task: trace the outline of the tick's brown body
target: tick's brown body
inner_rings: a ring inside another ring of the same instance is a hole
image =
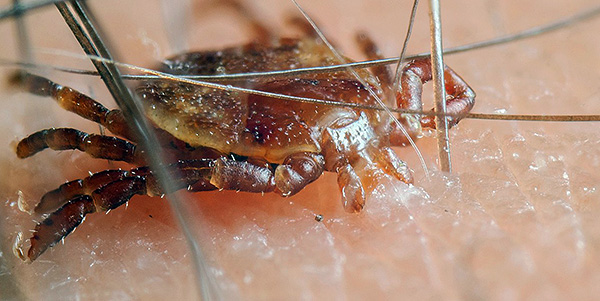
[[[390,116],[381,111],[363,110],[318,104],[284,101],[272,98],[214,89],[166,80],[152,80],[143,83],[135,89],[145,106],[146,114],[159,130],[160,137],[166,137],[165,147],[181,161],[173,164],[181,188],[194,190],[229,189],[254,192],[274,191],[284,196],[292,195],[320,176],[324,170],[337,173],[344,206],[348,211],[360,211],[365,205],[366,190],[378,174],[386,173],[408,183],[412,181],[408,167],[395,154],[389,146],[405,144],[406,140]],[[162,193],[148,168],[142,167],[130,171],[114,170],[101,172],[84,179],[70,182],[46,194],[35,210],[40,213],[53,212],[36,229],[26,256],[21,250],[23,259],[33,260],[79,225],[86,214],[118,207],[136,194],[158,195]],[[340,64],[318,39],[310,36],[302,39],[282,39],[275,45],[254,44],[212,52],[197,52],[180,55],[164,62],[162,71],[179,75],[202,75],[281,70],[295,68]],[[349,71],[323,74],[312,74],[294,78],[261,78],[249,81],[225,83],[268,92],[347,103],[377,105],[376,100]],[[133,143],[114,137],[86,134],[73,129],[50,129],[38,132],[22,140],[16,149],[19,157],[27,157],[47,147],[54,149],[79,149],[95,157],[144,164],[143,156]],[[110,131],[135,142],[135,138],[130,135],[121,112],[117,110],[110,111],[95,101],[71,89],[57,85],[43,78],[31,76],[25,80],[30,91],[55,98],[64,108],[103,125]],[[402,77],[402,91],[397,96],[397,107],[416,110],[422,110],[421,95],[422,83],[431,79],[429,60],[417,60],[406,65]],[[448,110],[453,113],[470,111],[474,102],[474,93],[454,72],[446,68],[446,88],[448,95]],[[372,73],[364,70],[358,72],[378,96],[382,97],[386,91],[380,84],[391,82],[386,70],[379,69]],[[410,135],[416,137],[423,127],[432,127],[431,118],[399,118]],[[372,42],[363,39],[363,45],[370,57],[375,58]],[[244,160],[232,160],[230,154],[248,158]]]
[[[223,153],[234,153],[243,156],[261,158],[272,163],[281,163],[290,155],[301,152],[321,153],[321,138],[323,130],[340,118],[355,118],[356,112],[351,109],[287,101],[259,96],[200,87],[171,81],[144,82],[136,91],[142,98],[150,119],[161,128],[194,147],[211,147]],[[179,75],[189,74],[202,75],[244,73],[330,65],[336,62],[326,47],[312,39],[295,40],[285,39],[278,45],[268,47],[257,44],[251,44],[241,48],[233,48],[215,52],[189,53],[167,60],[163,65],[162,71]],[[269,78],[243,82],[242,86],[262,91],[334,101],[370,104],[375,104],[361,84],[348,73],[341,72],[334,74],[324,74],[308,75],[301,78],[277,79]],[[240,85],[240,83],[231,82],[226,84]]]

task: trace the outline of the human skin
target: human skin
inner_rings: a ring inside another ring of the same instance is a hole
[[[397,148],[397,152],[415,171],[414,187],[383,178],[360,215],[343,212],[334,174],[327,174],[292,198],[225,191],[189,194],[185,206],[194,238],[199,242],[219,297],[252,299],[313,298],[359,299],[385,297],[413,299],[580,299],[598,295],[600,245],[598,151],[599,136],[594,123],[550,123],[465,120],[451,130],[453,174],[443,174],[436,170],[436,140],[426,137],[417,142],[431,174],[427,178],[412,148]],[[27,234],[34,226],[32,217],[16,209],[18,191],[22,191],[26,203],[35,204],[41,195],[65,181],[87,176],[88,172],[126,166],[92,159],[81,153],[45,151],[26,160],[18,160],[13,152],[14,141],[42,128],[67,126],[98,133],[98,127],[60,109],[53,101],[29,95],[4,84],[0,142],[0,165],[5,174],[0,185],[0,240],[0,297],[121,299],[188,298],[198,294],[190,251],[165,199],[135,196],[129,204],[106,214],[91,214],[77,230],[30,265],[13,257],[11,249],[17,231]],[[561,31],[524,41],[445,57],[446,63],[464,78],[477,93],[476,112],[498,112],[532,114],[592,114],[600,110],[597,82],[600,78],[600,41],[596,35],[600,20],[594,20]],[[484,40],[554,21],[595,5],[594,1],[583,0],[549,4],[545,1],[490,1],[455,1],[443,4],[444,43],[446,47]],[[320,4],[299,2],[348,57],[362,59],[352,40],[357,29],[369,33],[388,57],[398,55],[411,4],[383,1],[328,1]],[[157,3],[144,4],[142,15],[139,1],[92,3],[122,61],[148,67],[156,60],[175,52],[165,36],[165,27]],[[210,49],[243,43],[251,35],[245,23],[231,11],[204,3],[193,6],[186,49]],[[77,58],[39,53],[48,49],[63,50],[76,55],[82,53],[54,10],[36,12],[28,21],[39,62],[89,69],[89,64]],[[272,1],[248,6],[271,27],[285,34],[296,34],[283,23],[285,13],[295,13],[289,1]],[[115,106],[99,80],[83,76],[41,73],[90,94],[108,106]],[[427,3],[422,3],[408,53],[428,51]],[[13,43],[0,47],[1,58],[18,59]],[[1,36],[12,37],[12,23],[0,23]],[[13,69],[2,68],[2,83]],[[325,216],[322,222],[315,221],[316,213]],[[430,87],[423,95],[430,100]]]

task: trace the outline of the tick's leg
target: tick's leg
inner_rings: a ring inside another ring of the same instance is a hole
[[[314,181],[323,173],[325,161],[321,154],[305,152],[290,155],[285,159],[283,163],[276,168],[274,178],[275,176],[275,185],[281,195],[288,196],[295,194],[305,187],[305,186]]]
[[[106,185],[111,182],[119,181],[130,174],[130,172],[125,170],[104,170],[106,171],[99,172],[83,179],[76,180],[63,184],[56,189],[48,192],[44,195],[34,209],[34,212],[38,214],[43,214],[55,211],[63,206],[68,202],[82,195],[91,195],[92,192]]]
[[[295,27],[300,30],[305,37],[313,37],[311,38],[319,39],[319,37],[317,33],[310,23],[303,17],[301,16],[295,15],[291,15],[293,16],[289,16],[286,20],[287,23]]]
[[[81,195],[92,195],[93,192],[111,183],[121,181],[127,177],[138,176],[145,177],[148,182],[148,176],[152,177],[152,174],[147,167],[140,167],[130,171],[124,170],[107,170],[96,173],[86,178],[68,182],[60,186],[56,189],[48,192],[44,195],[34,209],[34,212],[40,214],[51,212],[61,207],[74,198]],[[183,161],[171,166],[174,170],[176,178],[180,178],[182,183],[189,184],[188,182],[199,181],[187,189],[194,191],[202,191],[216,189],[208,183],[213,160],[189,160]],[[152,191],[159,195],[159,191],[152,179]],[[203,170],[204,177],[199,178],[198,174]],[[200,182],[198,179],[204,179]]]
[[[245,161],[238,161],[224,157],[217,159],[213,168],[210,183],[219,189],[234,190],[252,192],[270,192],[277,188],[278,192],[284,196],[288,196],[296,193],[308,184],[315,180],[322,174],[324,167],[324,160],[322,155],[313,153],[304,152],[288,156],[282,164],[278,166],[274,173],[267,164],[263,165],[255,164]]]
[[[210,180],[211,184],[220,189],[233,190],[251,192],[269,192],[273,191],[275,187],[275,183],[272,170],[266,164],[263,166],[256,165],[246,161],[238,161],[225,157],[221,157],[215,161]]]
[[[252,14],[248,8],[243,5],[240,1],[236,0],[222,0],[218,3],[227,5],[233,9],[241,16],[245,18],[249,23],[252,28],[254,35],[253,40],[263,45],[270,45],[276,39],[277,35],[261,23],[260,19],[256,16]]]
[[[24,259],[33,261],[47,249],[62,239],[75,229],[84,219],[87,214],[114,209],[125,203],[135,195],[157,196],[166,193],[159,186],[152,172],[146,166],[128,171],[113,170],[101,172],[84,179],[67,183],[45,195],[34,211],[41,213],[62,206],[36,226],[33,236],[30,240],[31,246]],[[185,188],[195,191],[221,189],[236,190],[252,192],[267,192],[275,190],[275,182],[273,174],[268,165],[260,166],[244,161],[237,161],[224,157],[215,160],[211,159],[181,161],[166,168],[177,186],[172,189],[177,190]],[[320,160],[318,155],[310,154],[290,156],[287,162],[297,174],[302,174],[301,164],[316,164],[318,170]],[[314,168],[307,168],[309,177],[315,175]]]
[[[24,260],[33,261],[47,249],[62,239],[75,229],[84,219],[87,214],[96,212],[105,211],[116,208],[125,203],[135,194],[154,196],[165,193],[159,187],[153,173],[146,167],[134,169],[130,171],[122,171],[116,170],[103,172],[80,181],[76,181],[63,185],[58,190],[48,193],[52,195],[46,200],[53,199],[54,204],[45,203],[39,208],[46,209],[61,203],[65,203],[62,207],[52,213],[35,227],[34,233],[30,240],[31,246]],[[187,188],[191,190],[212,190],[217,189],[209,183],[210,176],[214,160],[190,160],[179,162],[168,167],[168,171],[172,174],[177,189]],[[70,198],[65,204],[66,198]]]
[[[407,165],[403,161],[399,159],[391,148],[387,147],[369,146],[367,150],[363,151],[360,155],[356,156],[349,161],[342,159],[338,161],[336,170],[338,177],[338,185],[340,189],[342,197],[342,203],[345,210],[349,212],[360,212],[365,206],[367,194],[379,184],[381,176],[390,175],[401,181],[408,184],[412,184],[413,180],[411,172]]]
[[[64,87],[45,78],[40,76],[30,74],[26,74],[19,78],[20,83],[30,92],[37,95],[53,97],[63,109],[74,113],[86,119],[97,123],[103,126],[116,135],[124,137],[130,140],[135,141],[130,133],[129,129],[121,111],[119,110],[110,110],[101,104],[89,97],[69,87]]]
[[[364,33],[359,33],[356,37],[357,44],[358,44],[362,52],[366,55],[369,60],[377,60],[385,58],[375,43],[368,34]],[[386,64],[381,66],[370,67],[384,87],[391,87],[392,82],[393,78]]]
[[[392,175],[399,180],[404,182],[408,184],[413,184],[413,179],[412,174],[407,164],[399,158],[393,150],[389,147],[384,147],[375,149],[375,154],[373,154],[373,158],[375,162],[377,162],[380,167],[386,171],[386,174]]]
[[[33,155],[47,148],[55,150],[62,150],[77,149],[86,153],[95,158],[99,158],[117,161],[122,161],[130,163],[142,163],[144,162],[140,151],[136,151],[136,145],[122,139],[114,137],[86,133],[75,129],[67,128],[54,128],[44,130],[34,133],[20,141],[17,146],[16,153],[19,158],[25,158]]]
[[[379,184],[382,176],[389,175],[393,176],[397,179],[411,185],[413,181],[411,172],[407,165],[401,160],[396,155],[392,149],[388,147],[380,147],[372,144],[359,154],[348,160],[342,159],[338,160],[336,171],[338,176],[338,183],[342,196],[342,203],[345,210],[349,212],[359,212],[364,208],[366,201],[367,193],[371,191]]]
[[[404,67],[401,78],[401,85],[402,89],[397,96],[397,104],[399,108],[405,109],[422,111],[423,106],[422,99],[422,85],[432,79],[432,72],[430,58],[415,60],[409,63]],[[446,101],[447,113],[454,114],[466,114],[473,108],[475,100],[475,93],[462,78],[456,74],[453,70],[445,65],[444,75],[446,92],[447,96]],[[434,116],[423,116],[420,122],[422,127],[435,128]],[[461,117],[448,117],[450,127],[455,125],[460,121]]]
[[[364,208],[366,201],[366,193],[361,180],[354,169],[350,164],[345,164],[337,169],[337,181],[341,192],[343,208],[348,212],[360,212]]]
[[[33,261],[42,254],[45,250],[54,245],[74,230],[85,218],[87,214],[97,212],[91,197],[87,195],[82,195],[73,199],[49,216],[43,221],[36,226],[33,235],[30,239],[30,247],[26,254],[22,250],[22,246],[17,244],[18,253],[22,260],[27,261]]]

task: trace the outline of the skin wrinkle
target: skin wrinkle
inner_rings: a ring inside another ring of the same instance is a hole
[[[581,230],[578,226],[578,221],[579,219],[576,212],[573,211],[567,203],[557,200],[558,201],[552,202],[552,206],[556,206],[563,207],[570,212],[566,217],[567,219],[575,221],[570,226],[569,232],[574,232],[579,234]],[[527,198],[529,199],[529,203],[533,204],[532,206],[534,211],[541,212],[546,212],[542,202],[537,202],[542,204],[541,208],[536,209],[535,200],[535,196],[532,194],[526,194]],[[577,245],[576,245],[578,241],[574,241],[573,244],[575,258],[575,262],[583,262],[584,251],[579,252]],[[525,186],[525,182],[516,180],[517,183],[521,182],[522,185]],[[569,190],[569,182],[567,179],[567,190]],[[535,250],[531,250],[530,252],[535,252]],[[562,168],[563,173],[566,171]],[[568,230],[563,228],[562,231]],[[569,196],[568,199],[572,199]],[[583,244],[583,245],[585,249],[585,244]]]
[[[486,206],[482,207],[481,212],[489,216],[494,225],[497,230],[501,231],[503,238],[508,239],[511,244],[518,248],[521,253],[526,253],[522,255],[526,257],[526,266],[530,267],[536,265],[527,264],[527,262],[531,262],[535,256],[531,256],[537,251],[530,247],[523,246],[523,244],[530,239],[521,235],[527,233],[515,228],[512,225],[510,219],[502,218],[493,213],[492,209],[489,205],[493,205],[493,203]],[[535,213],[535,206],[532,205],[530,196],[522,193],[519,193],[525,198],[524,202],[531,205],[530,206]],[[518,187],[518,181],[510,167],[506,171],[511,179],[517,183],[516,188]],[[497,139],[493,137],[496,146],[498,146],[502,157],[503,149],[497,142]]]
[[[502,222],[503,218],[499,218],[492,213],[491,214],[486,211],[485,205],[482,209],[482,212],[486,213],[490,217],[492,222],[499,226],[499,230],[509,233],[519,234],[520,231],[516,232],[511,229],[510,221],[507,223]],[[518,177],[515,177],[514,173],[509,168],[506,172],[512,181],[517,182]],[[498,147],[500,153],[499,156],[504,157],[502,147],[497,143],[497,139],[493,136],[494,145]],[[535,206],[532,205],[530,198],[526,195],[522,195],[527,199],[522,202],[529,204],[533,211],[535,211]],[[518,187],[518,183],[515,186],[516,189]]]

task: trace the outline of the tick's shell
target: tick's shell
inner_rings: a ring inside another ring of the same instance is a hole
[[[262,158],[273,163],[280,163],[290,154],[300,152],[321,152],[321,138],[324,128],[343,119],[356,120],[361,113],[353,109],[290,101],[209,88],[166,80],[154,80],[142,83],[136,90],[143,100],[147,116],[160,128],[194,147],[209,147],[224,153],[233,153],[244,156]],[[279,45],[270,47],[254,44],[217,51],[195,52],[180,55],[164,61],[161,71],[178,75],[205,75],[259,72],[331,65],[339,63],[328,48],[314,39],[282,39]],[[266,78],[220,83],[276,93],[340,102],[368,104],[376,104],[365,87],[348,72],[311,74],[293,78]],[[360,75],[373,87],[380,86],[376,78],[366,71],[361,71]],[[372,118],[378,113],[366,112],[372,122],[380,122],[380,118]]]

